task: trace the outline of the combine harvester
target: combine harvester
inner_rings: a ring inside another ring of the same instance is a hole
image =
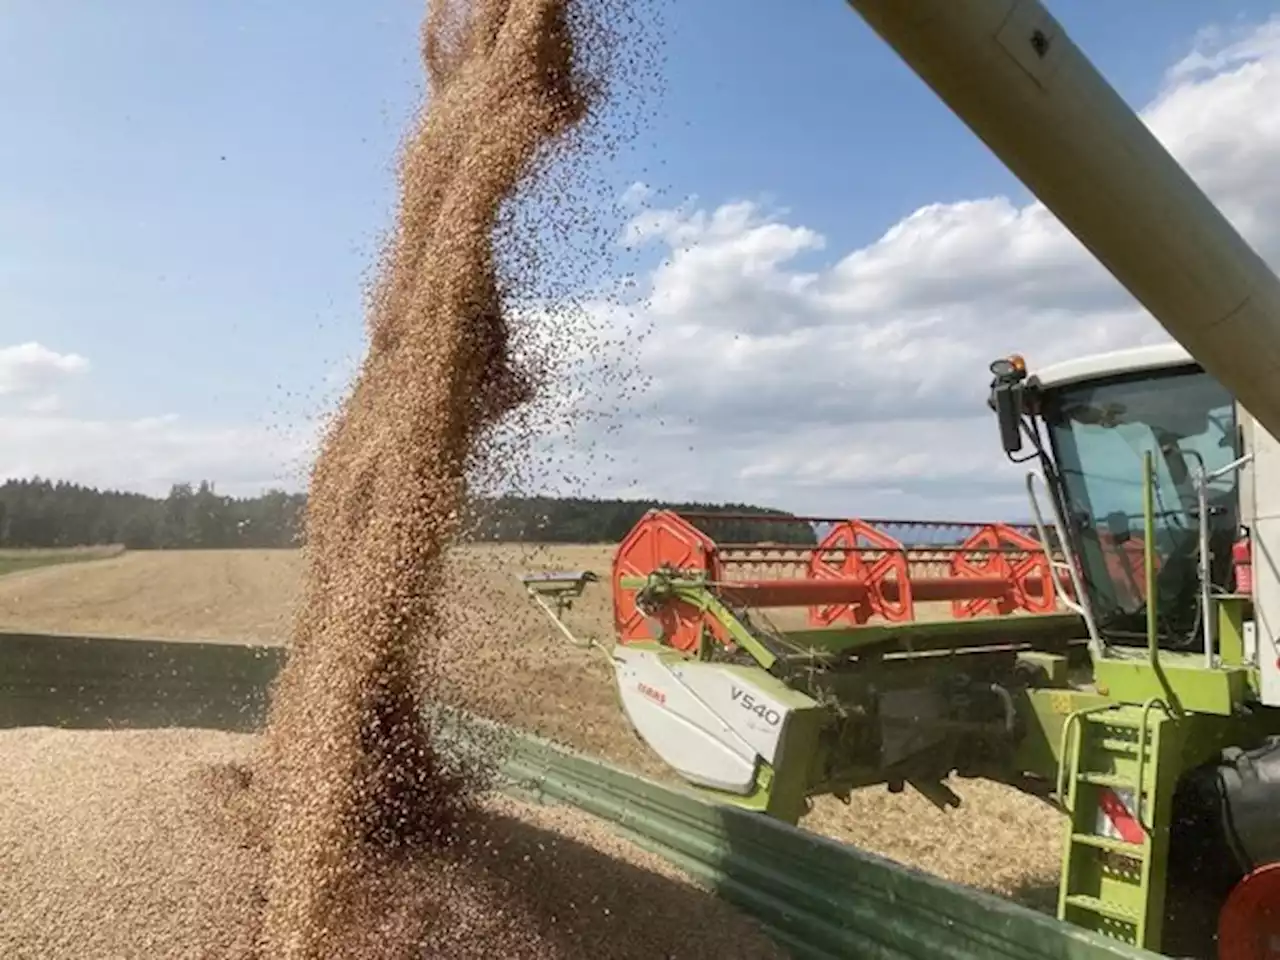
[[[618,547],[612,574],[617,642],[608,646],[624,709],[639,735],[692,786],[718,800],[795,822],[811,797],[877,784],[915,788],[944,807],[956,801],[946,783],[951,776],[990,778],[1049,799],[1066,813],[1058,917],[1129,943],[1186,957],[1280,958],[1280,561],[1280,380],[1280,282],[1035,0],[849,0],[851,5],[1179,342],[1072,361],[1031,374],[1019,357],[992,363],[991,403],[1006,455],[1039,468],[1026,476],[1036,531],[983,523],[926,550],[899,533],[919,525],[845,520],[822,526],[798,519],[799,534],[780,538],[778,517],[758,520],[783,545],[718,542],[713,518],[650,512]],[[529,591],[552,616],[594,576],[576,572],[525,578]],[[941,620],[921,616],[940,605],[953,615]]]

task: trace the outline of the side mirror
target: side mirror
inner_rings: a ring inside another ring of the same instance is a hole
[[[1007,454],[1017,454],[1023,449],[1023,438],[1021,426],[1023,409],[1022,404],[1022,384],[997,383],[992,389],[992,399],[998,422],[1003,448]]]
[[[1026,378],[1025,363],[1020,356],[993,361],[989,369],[993,375],[989,404],[997,415],[1003,448],[1008,455],[1018,454],[1023,448],[1022,424],[1023,414],[1023,382]]]

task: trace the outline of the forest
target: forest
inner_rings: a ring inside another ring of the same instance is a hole
[[[303,542],[306,495],[273,490],[256,497],[240,498],[219,494],[212,482],[174,484],[165,498],[99,489],[68,482],[36,478],[0,484],[0,548],[41,548],[120,544],[132,549],[294,548]],[[464,526],[468,539],[483,541],[562,543],[611,543],[620,540],[647,510],[661,507],[723,516],[697,522],[719,542],[766,540],[782,543],[814,543],[814,528],[794,521],[784,512],[743,504],[669,504],[646,500],[527,497],[504,497],[470,502]],[[779,519],[736,519],[731,514],[757,514]]]

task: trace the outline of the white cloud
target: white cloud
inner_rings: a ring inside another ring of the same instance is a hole
[[[23,409],[32,414],[51,414],[60,412],[63,406],[62,397],[56,393],[46,393],[34,397],[23,404]]]
[[[164,494],[172,483],[212,479],[222,492],[253,494],[271,486],[301,486],[314,446],[315,430],[292,425],[274,430],[250,424],[204,425],[170,415],[111,420],[72,415],[60,391],[86,376],[92,368],[86,357],[73,353],[61,353],[36,341],[0,348],[0,479],[40,476],[77,481],[102,487]]]
[[[88,361],[83,357],[73,353],[59,353],[37,342],[28,342],[22,344],[0,348],[0,396],[42,394],[66,381],[69,377],[84,373],[89,369]]]
[[[172,415],[121,420],[84,419],[65,416],[8,416],[0,416],[0,479],[40,476],[70,480],[101,487],[164,494],[173,483],[213,480],[221,493],[254,494],[272,486],[297,488],[310,453],[311,437],[292,429],[279,431],[251,425],[204,426]]]
[[[802,511],[871,514],[1023,515],[1018,471],[1005,463],[985,400],[990,359],[1018,351],[1038,366],[1078,354],[1167,339],[1167,335],[1039,202],[1020,206],[1005,196],[925,205],[862,248],[831,257],[824,237],[781,213],[741,199],[709,210],[696,204],[638,210],[620,241],[666,255],[648,278],[647,307],[631,316],[611,305],[596,308],[652,384],[640,399],[621,399],[616,383],[598,391],[598,402],[615,407],[614,432],[584,428],[562,470],[594,477],[597,491],[770,502]],[[1158,98],[1143,111],[1143,119],[1263,255],[1280,263],[1280,89],[1280,22],[1279,18],[1259,27],[1203,33],[1186,59],[1170,68]]]
[[[621,198],[621,203],[628,208],[635,209],[644,205],[653,196],[653,191],[650,186],[642,182],[635,182],[624,191]]]

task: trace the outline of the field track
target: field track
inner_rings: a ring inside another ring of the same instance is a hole
[[[463,549],[454,558],[452,606],[442,617],[447,632],[438,642],[442,677],[460,701],[481,712],[582,749],[653,777],[669,777],[627,727],[616,701],[608,666],[598,654],[575,649],[556,638],[514,580],[519,571],[587,568],[606,575],[611,552],[608,547],[487,545]],[[80,634],[285,643],[302,563],[294,551],[202,551],[198,552],[135,552],[100,560],[53,565],[0,577],[0,629]],[[1033,907],[1053,908],[1059,865],[1060,817],[1046,805],[992,783],[962,781],[953,785],[966,806],[943,814],[911,791],[895,796],[880,788],[859,791],[848,807],[832,799],[821,800],[804,826],[938,875],[1012,897]],[[572,622],[583,634],[609,635],[609,589],[601,584],[572,614]]]

